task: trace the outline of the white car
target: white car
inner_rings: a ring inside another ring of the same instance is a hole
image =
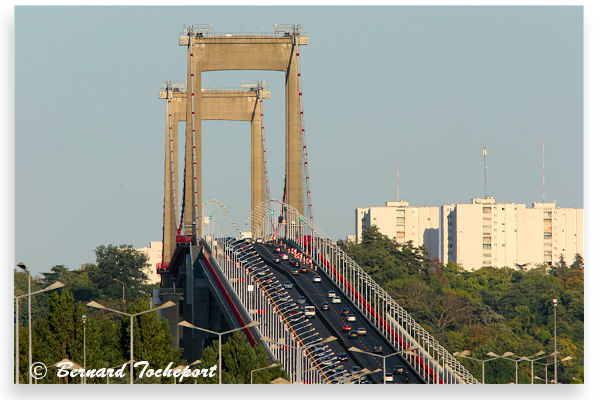
[[[337,296],[333,297],[332,298],[332,303],[341,303],[341,298]]]
[[[282,254],[281,258],[284,260],[288,260],[289,258],[290,257],[286,254]]]
[[[348,315],[346,320],[348,321],[346,322],[354,322],[356,321],[356,317],[353,315]]]
[[[335,297],[336,297],[336,293],[333,291],[329,291],[328,293],[328,297],[332,298]]]
[[[313,278],[313,282],[322,282],[322,278],[320,276],[316,275]]]

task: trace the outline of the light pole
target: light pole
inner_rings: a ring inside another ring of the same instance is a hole
[[[134,367],[133,358],[134,353],[133,340],[133,321],[134,317],[147,313],[170,307],[177,305],[173,301],[168,301],[157,307],[156,308],[133,314],[126,313],[121,311],[110,309],[105,306],[94,301],[90,301],[92,302],[87,303],[87,306],[93,307],[113,312],[130,317],[130,384],[134,384],[134,376],[133,371]]]
[[[552,303],[554,311],[554,382],[556,385],[557,381],[557,335],[556,316],[557,304],[557,300],[555,297],[553,300],[552,298]]]
[[[502,353],[504,354],[500,356],[492,352],[488,352],[486,355],[491,356],[489,357],[502,358],[511,361],[515,361],[515,384],[519,383],[518,382],[518,361],[520,361],[520,359],[514,353],[507,351],[509,352]],[[517,359],[515,360],[510,359],[511,355],[517,357]]]
[[[455,352],[452,354],[456,357],[460,357],[470,359],[476,361],[478,361],[482,363],[482,384],[485,384],[485,363],[489,361],[495,360],[502,357],[495,354],[496,353],[488,352],[486,355],[493,357],[485,360],[478,359],[473,357],[470,357],[471,353],[469,350],[464,350],[460,352]]]
[[[347,350],[351,351],[366,354],[376,357],[378,357],[382,358],[383,362],[383,369],[382,367],[383,375],[383,384],[386,384],[386,358],[402,353],[411,352],[418,346],[413,346],[401,351],[386,355],[385,356],[365,351],[353,346]]]
[[[554,364],[554,362],[547,363],[543,363],[535,361],[537,363],[544,366],[545,368],[545,382],[547,385],[548,381],[548,366]],[[567,356],[557,361],[560,362],[565,362],[573,359],[573,357],[569,356]],[[557,356],[554,352],[548,355],[549,356]],[[552,379],[550,383],[556,383],[556,380]],[[541,381],[541,378],[537,378],[540,379]]]
[[[86,333],[86,315],[82,315],[83,331],[83,370],[84,368],[83,384],[86,384]]]
[[[28,308],[29,354],[28,356],[29,360],[29,368],[31,368],[32,362],[32,326],[31,322],[32,318],[31,311],[31,296],[40,293],[52,290],[65,286],[63,282],[57,281],[42,290],[31,292],[31,276],[24,263],[21,262],[16,265],[25,272],[28,274],[28,293],[18,296],[14,296],[16,303],[16,358],[15,363],[16,383],[19,384],[19,360],[20,356],[19,325],[19,298],[28,297]],[[29,384],[32,384],[32,379],[31,371],[28,372],[29,380]]]
[[[374,369],[376,370],[371,371],[366,368],[363,368],[363,369],[351,375],[345,379],[342,383],[345,384],[352,383],[353,379],[356,383],[361,378],[366,375],[377,373],[383,370],[379,369],[381,368]]]
[[[250,384],[253,384],[253,373],[258,371],[261,370],[268,369],[280,365],[277,363],[273,363],[268,366],[252,370],[251,373],[251,380]]]
[[[186,321],[182,321],[177,324],[180,326],[191,328],[218,335],[219,339],[219,384],[222,384],[222,335],[249,328],[260,325],[260,322],[254,321],[242,327],[237,328],[226,331],[221,333],[198,327]]]
[[[125,284],[121,281],[115,278],[112,278],[116,281],[121,283],[122,285],[122,302],[125,303],[124,292],[124,290]]]
[[[531,356],[527,357],[522,357],[521,360],[525,360],[530,361],[531,365],[531,384],[534,384],[534,370],[533,372],[534,366],[534,362],[540,359],[547,357],[548,356],[546,356],[538,357],[544,354],[546,353],[544,351],[540,351],[535,354]],[[533,358],[537,357],[539,358]]]

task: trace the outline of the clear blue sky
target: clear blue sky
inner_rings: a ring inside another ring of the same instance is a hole
[[[216,32],[249,32],[272,31],[274,23],[302,23],[310,44],[301,49],[302,84],[315,220],[334,240],[353,233],[355,207],[382,205],[396,197],[396,163],[401,162],[400,197],[415,206],[465,202],[483,194],[482,147],[488,148],[488,193],[499,201],[525,203],[542,200],[541,136],[546,136],[546,199],[564,207],[583,207],[583,7],[17,7],[15,14],[15,258],[39,273],[58,263],[72,268],[96,260],[93,251],[100,244],[131,244],[139,248],[162,238],[164,103],[156,97],[162,80],[184,81],[186,70],[186,50],[177,43],[184,24],[213,24]],[[226,204],[239,224],[243,224],[249,211],[249,122],[204,122],[203,127],[203,199],[218,198]],[[238,87],[242,80],[266,80],[273,97],[265,102],[265,126],[272,197],[281,198],[284,172],[284,73],[256,71],[203,73],[203,87]]]

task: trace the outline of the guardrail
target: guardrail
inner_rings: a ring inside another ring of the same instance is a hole
[[[475,384],[479,383],[467,369],[463,366],[427,331],[420,325],[383,289],[309,219],[301,214],[296,209],[277,200],[271,200],[257,206],[248,219],[248,223],[253,224],[250,230],[255,234],[266,238],[273,237],[293,242],[313,259],[333,281],[351,300],[362,313],[398,351],[412,349],[404,358],[427,383],[461,383]]]

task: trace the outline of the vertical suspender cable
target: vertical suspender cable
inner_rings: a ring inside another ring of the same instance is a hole
[[[198,204],[198,195],[197,174],[196,143],[195,114],[195,97],[194,74],[195,68],[193,54],[193,32],[190,28],[189,33],[190,38],[188,46],[190,46],[189,55],[190,53],[190,88],[188,89],[191,93],[191,105],[192,149],[192,168],[193,186],[192,190],[193,194],[193,201],[192,222],[193,236],[195,237],[196,245],[199,243],[199,227]]]

